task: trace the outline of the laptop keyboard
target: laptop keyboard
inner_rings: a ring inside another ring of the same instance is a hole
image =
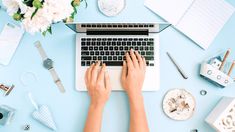
[[[125,53],[131,49],[133,49],[137,51],[139,51],[140,54],[145,57],[147,66],[154,66],[154,38],[81,38],[81,66],[89,66],[93,63],[99,60],[104,63],[108,66],[122,66],[123,62],[123,60],[126,60],[125,55]]]

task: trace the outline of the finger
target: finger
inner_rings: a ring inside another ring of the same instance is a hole
[[[133,49],[131,49],[130,53],[133,64],[135,68],[138,68],[139,66],[136,56],[134,53]]]
[[[128,52],[126,53],[126,57],[127,65],[128,69],[133,69],[134,68],[133,63]]]
[[[97,82],[102,84],[103,86],[105,82],[104,79],[105,74],[106,66],[107,65],[103,64],[98,76]]]
[[[145,57],[142,57],[143,61],[143,69],[146,70],[146,62]]]
[[[91,79],[91,72],[94,66],[94,62],[88,69],[87,72],[87,82],[89,83]]]
[[[96,63],[93,67],[91,77],[91,82],[94,83],[97,81],[97,77],[99,72],[100,61],[96,62]]]
[[[144,66],[142,57],[141,56],[138,52],[139,51],[135,51],[135,54],[137,57],[139,65],[139,66],[142,70]]]
[[[105,87],[107,91],[111,91],[111,84],[109,75],[107,71],[106,71],[104,75],[105,75]]]
[[[121,79],[124,80],[126,79],[127,73],[127,65],[125,61],[123,61],[122,74]]]

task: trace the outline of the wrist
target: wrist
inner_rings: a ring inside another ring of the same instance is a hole
[[[93,102],[90,103],[90,108],[99,109],[103,109],[105,105],[105,103]]]
[[[143,100],[142,92],[140,91],[141,92],[136,92],[128,93],[128,97],[129,101],[135,103],[135,102],[139,102],[139,101]]]

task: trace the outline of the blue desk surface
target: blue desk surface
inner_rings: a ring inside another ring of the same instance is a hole
[[[48,105],[53,113],[58,128],[58,132],[78,132],[82,131],[85,123],[89,102],[89,98],[86,92],[75,92],[75,34],[63,24],[60,23],[53,26],[53,35],[48,35],[44,37],[39,34],[33,36],[29,34],[25,34],[10,64],[6,67],[0,66],[0,81],[9,84],[15,84],[16,87],[10,96],[6,97],[0,96],[0,104],[6,104],[13,107],[17,110],[16,115],[12,123],[8,126],[0,127],[0,132],[21,132],[23,124],[30,124],[32,132],[49,132],[52,131],[32,119],[31,114],[34,109],[27,96],[27,92],[30,91],[39,103]],[[160,34],[161,44],[160,54],[161,60],[161,87],[159,91],[155,92],[144,93],[146,111],[149,125],[151,132],[171,132],[176,130],[182,132],[188,132],[192,129],[196,128],[201,132],[211,132],[215,131],[210,126],[206,124],[204,120],[222,96],[234,96],[235,90],[235,84],[231,85],[229,88],[223,89],[218,88],[199,77],[199,64],[206,56],[214,53],[221,49],[232,48],[234,56],[235,50],[235,32],[234,28],[235,22],[235,15],[233,15],[208,50],[204,51],[195,44],[171,27]],[[164,21],[143,6],[143,0],[126,0],[126,7],[124,11],[116,17],[109,18],[102,15],[97,8],[96,0],[88,0],[88,8],[85,8],[84,3],[80,6],[76,20],[80,22],[134,22],[147,22]],[[173,88],[184,88],[191,92],[195,97],[197,103],[196,110],[193,117],[186,121],[174,121],[166,117],[162,110],[161,105],[165,92]],[[111,96],[105,108],[103,117],[102,132],[127,132],[129,124],[129,107],[127,97],[124,92],[112,92]],[[41,64],[41,59],[37,50],[33,44],[36,40],[40,40],[49,57],[55,61],[55,66],[57,71],[60,76],[67,91],[65,94],[60,94],[48,71],[43,68]],[[189,80],[184,80],[169,60],[166,54],[167,50],[177,59],[178,63],[182,65],[189,76]],[[26,71],[33,71],[37,76],[37,82],[24,87],[20,81],[20,76]],[[0,30],[5,23],[14,21],[4,12],[0,10]],[[201,96],[198,92],[202,89],[208,90],[207,96]],[[229,2],[235,6],[235,1],[231,0],[226,0]]]

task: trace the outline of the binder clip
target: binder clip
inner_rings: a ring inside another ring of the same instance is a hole
[[[226,60],[229,60],[227,59],[231,51],[231,49],[228,49],[224,54],[224,52],[216,54],[217,55],[213,56],[206,60],[201,63],[200,71],[200,75],[206,79],[210,82],[218,86],[219,87],[224,88],[229,85],[235,82],[235,77],[234,80],[231,76],[232,71],[235,65],[235,59],[232,63]]]
[[[3,95],[8,96],[14,88],[16,86],[13,85],[9,86],[3,85],[5,84],[0,84],[0,89],[4,91],[6,93]]]

